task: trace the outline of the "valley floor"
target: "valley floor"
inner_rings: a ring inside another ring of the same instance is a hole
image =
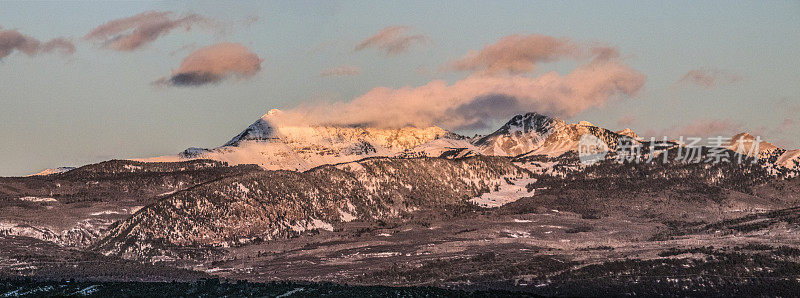
[[[215,277],[233,281],[266,282],[295,281],[317,283],[329,282],[362,286],[376,285],[412,287],[429,286],[453,290],[506,290],[539,295],[659,294],[664,295],[793,295],[800,288],[800,234],[792,226],[800,215],[799,209],[789,209],[710,224],[667,227],[662,223],[644,218],[588,218],[569,211],[543,210],[539,213],[521,213],[512,206],[506,208],[421,211],[404,220],[369,222],[356,221],[336,225],[333,231],[315,231],[292,238],[229,248],[219,248],[202,258],[151,265],[64,248],[27,237],[4,237],[0,243],[0,272],[7,278],[26,276],[47,280],[74,279],[81,281],[186,281]],[[786,228],[760,229],[757,223],[776,222]],[[435,292],[447,296],[456,292]],[[357,292],[370,288],[351,288]]]

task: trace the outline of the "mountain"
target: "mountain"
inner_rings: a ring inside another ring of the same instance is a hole
[[[596,137],[605,144],[606,147],[612,151],[616,149],[621,140],[626,140],[629,142],[639,142],[627,136],[619,134],[607,129],[596,126],[586,121],[582,121],[576,124],[568,124],[561,127],[549,135],[545,139],[539,146],[524,155],[539,155],[558,156],[570,151],[578,152],[579,148],[579,142],[584,135],[591,135]]]
[[[207,160],[195,160],[172,163],[148,163],[126,160],[112,160],[84,166],[65,172],[42,176],[16,177],[0,177],[0,235],[18,235],[40,239],[66,246],[88,246],[100,237],[108,226],[115,222],[126,218],[144,206],[151,204],[165,196],[196,185],[235,175],[264,170],[254,165],[242,165],[231,167],[220,162]]]
[[[528,113],[515,116],[496,131],[488,135],[476,139],[473,143],[478,148],[480,153],[485,155],[514,156],[529,152],[540,147],[540,146],[548,136],[566,125],[564,121],[560,119],[536,113]]]
[[[721,150],[733,157],[759,163],[694,163],[677,160],[681,145],[671,143],[662,160],[620,164],[613,153],[591,165],[584,164],[576,151],[584,135],[594,136],[613,151],[624,140],[650,146],[629,129],[614,132],[585,121],[571,124],[535,112],[516,116],[494,133],[469,139],[436,127],[387,129],[370,127],[307,125],[282,121],[280,111],[269,112],[219,148],[192,148],[158,162],[114,160],[85,166],[62,173],[31,177],[0,177],[0,278],[18,277],[125,281],[149,277],[163,281],[201,276],[262,282],[294,280],[390,286],[440,286],[466,290],[486,288],[525,290],[532,295],[585,296],[620,293],[661,294],[683,288],[685,296],[717,290],[734,297],[763,292],[765,288],[786,289],[775,296],[791,296],[800,284],[794,277],[800,270],[800,183],[800,150],[787,150],[760,143],[761,155],[756,159]],[[716,151],[704,146],[698,154],[701,160],[709,160]],[[320,294],[304,286],[297,289],[278,293]],[[0,282],[0,294],[16,292]],[[741,276],[741,272],[759,272],[757,277]],[[735,140],[755,139],[742,133]],[[614,293],[597,288],[619,287]]]
[[[616,148],[619,140],[624,139],[634,141],[636,134],[629,130],[619,133],[598,127],[587,121],[582,121],[576,124],[568,124],[560,119],[536,113],[528,113],[521,115],[517,115],[499,129],[493,133],[475,140],[473,144],[479,148],[479,152],[486,155],[510,156],[531,155],[539,155],[558,156],[569,151],[578,151],[579,141],[584,134],[589,134],[595,136],[605,143],[608,148]]]
[[[369,157],[382,156],[426,156],[437,157],[452,150],[472,149],[472,145],[464,137],[434,126],[426,128],[409,127],[390,129],[367,127],[290,124],[281,119],[282,111],[272,110],[222,146],[212,149],[190,148],[177,155],[143,159],[140,161],[175,161],[195,159],[208,159],[221,161],[232,165],[241,164],[256,164],[268,170],[288,170],[303,171],[322,165],[349,162]]]
[[[625,129],[618,131],[616,131],[617,134],[627,136],[634,139],[640,139],[640,138],[633,130],[629,128],[625,128]]]
[[[319,167],[305,172],[285,171],[261,171],[223,178],[172,194],[154,204],[144,207],[129,218],[114,225],[106,237],[96,244],[97,250],[127,258],[169,255],[175,257],[173,249],[180,247],[222,247],[289,237],[310,230],[332,230],[332,224],[357,220],[385,220],[402,216],[420,208],[444,208],[448,206],[469,206],[469,199],[478,197],[495,189],[513,188],[516,181],[520,181],[521,195],[528,195],[523,182],[530,178],[529,173],[515,166],[507,158],[479,156],[455,160],[432,158],[398,159],[392,158],[372,158],[355,162]]]
[[[776,164],[787,168],[791,168],[800,170],[800,149],[793,150],[788,150],[781,154],[779,158],[777,159]]]
[[[324,165],[351,162],[370,157],[397,157],[404,158],[429,157],[460,158],[479,155],[516,157],[542,155],[556,157],[571,151],[577,152],[582,135],[591,135],[603,142],[610,151],[615,151],[620,143],[649,144],[628,128],[616,132],[594,125],[587,121],[568,123],[558,118],[532,112],[514,116],[508,122],[492,133],[468,138],[434,126],[423,128],[414,127],[390,128],[355,126],[305,124],[286,120],[282,111],[273,109],[221,146],[209,149],[201,148],[189,148],[176,155],[137,159],[146,162],[174,162],[198,159],[207,159],[219,161],[232,165],[245,164],[256,164],[267,170],[284,170],[303,171]],[[783,149],[765,141],[759,141],[759,154],[765,165],[772,168],[775,175],[790,177],[800,175],[800,153]],[[744,151],[747,155],[757,138],[747,133],[736,134],[725,147],[735,152]],[[739,149],[739,141],[746,145]]]
[[[755,137],[748,133],[743,132],[733,136],[725,147],[733,151],[752,156],[758,154],[769,154],[774,151],[782,149],[779,147]],[[757,148],[758,152],[754,152]]]
[[[726,146],[726,148],[735,152],[751,156],[757,156],[762,166],[769,169],[773,175],[786,178],[800,176],[800,149],[793,150],[789,150],[779,147],[745,132],[743,132],[733,136]]]

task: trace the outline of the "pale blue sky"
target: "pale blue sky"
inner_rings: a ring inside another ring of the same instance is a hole
[[[647,76],[645,87],[638,97],[614,101],[602,108],[589,109],[568,121],[586,120],[611,129],[622,129],[617,120],[631,114],[639,120],[629,126],[639,133],[664,131],[701,119],[729,120],[783,147],[800,148],[800,2],[796,1],[614,1],[559,1],[537,2],[524,1],[312,2],[142,1],[128,2],[104,1],[46,2],[11,1],[0,4],[0,25],[44,41],[61,36],[71,37],[78,49],[73,56],[45,55],[31,57],[15,52],[0,61],[0,176],[29,174],[48,167],[81,165],[114,158],[130,158],[174,154],[190,146],[214,147],[222,144],[271,108],[287,109],[312,100],[350,100],[376,87],[419,86],[439,77],[451,82],[464,77],[463,73],[419,74],[419,68],[435,70],[442,64],[514,33],[551,35],[581,42],[600,42],[618,47],[629,66]],[[260,20],[249,27],[238,26],[223,36],[199,31],[173,32],[134,52],[113,52],[81,39],[92,29],[110,20],[131,16],[149,10],[195,13],[231,24],[256,15]],[[152,81],[170,74],[193,49],[220,42],[240,42],[264,59],[261,72],[253,78],[197,88],[153,88]],[[430,36],[430,42],[393,58],[374,50],[353,52],[353,46],[386,26],[408,25],[412,32]],[[699,68],[719,69],[742,77],[742,81],[709,89],[675,84],[688,71]],[[319,77],[321,70],[342,65],[360,66],[362,74],[348,77]],[[562,61],[541,66],[546,70],[568,72],[575,64]],[[780,126],[787,119],[794,119],[794,125]]]

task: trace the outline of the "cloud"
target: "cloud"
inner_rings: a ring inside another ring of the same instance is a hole
[[[494,75],[485,75],[484,71],[490,67],[468,67],[473,73],[452,83],[442,80],[433,80],[421,86],[408,86],[399,88],[377,87],[348,102],[320,102],[304,104],[278,114],[271,115],[271,120],[283,125],[329,125],[395,127],[413,126],[424,127],[435,125],[454,130],[483,129],[499,121],[504,121],[516,114],[532,111],[563,117],[570,117],[591,108],[601,107],[611,100],[635,96],[644,87],[646,76],[623,63],[617,49],[612,47],[586,46],[574,45],[581,48],[582,55],[562,54],[533,59],[539,61],[546,59],[577,58],[581,64],[565,75],[552,71],[537,75],[519,74],[515,71]],[[513,69],[530,69],[528,65]],[[571,45],[576,43],[562,41]],[[379,36],[392,35],[388,33]],[[556,40],[545,38],[541,40]]]
[[[734,134],[742,131],[742,124],[730,120],[712,119],[702,119],[691,122],[684,125],[677,125],[670,128],[659,131],[648,131],[646,135],[654,136],[657,138],[664,136],[676,138],[682,136],[685,138],[700,137],[725,136],[731,136]]]
[[[637,122],[637,118],[634,116],[629,116],[631,115],[627,116],[624,116],[619,119],[618,118],[617,124],[618,126],[623,127],[628,127],[636,123]]]
[[[677,84],[691,84],[699,86],[706,89],[711,89],[716,87],[719,85],[727,85],[737,83],[741,81],[742,77],[736,74],[727,71],[716,69],[694,69],[686,73],[682,78],[678,80]]]
[[[95,28],[84,37],[87,40],[92,40],[99,41],[107,48],[119,51],[130,51],[138,49],[154,41],[164,35],[175,29],[182,29],[189,31],[193,26],[198,25],[208,28],[214,28],[220,25],[215,22],[202,16],[194,14],[190,14],[179,17],[175,17],[171,12],[165,12],[149,11],[129,17],[113,20],[106,23]]]
[[[168,78],[161,78],[154,83],[158,85],[179,86],[199,86],[213,83],[217,83],[231,77],[249,78],[253,76],[261,70],[261,62],[264,61],[254,53],[244,46],[238,43],[220,43],[197,50],[185,58],[177,70],[173,71],[172,75]]]
[[[517,35],[505,36],[495,43],[484,47],[479,51],[471,51],[458,60],[451,62],[443,68],[446,70],[461,71],[482,72],[486,74],[494,74],[503,73],[518,74],[533,71],[537,63],[554,61],[566,57],[577,57],[579,53],[579,46],[566,39],[534,34],[528,35]],[[605,52],[597,52],[610,57],[613,53],[611,48],[605,48]]]
[[[57,51],[65,55],[72,55],[75,51],[75,47],[73,43],[67,39],[63,38],[59,38],[53,39],[44,43],[34,38],[20,33],[16,29],[6,30],[0,30],[0,60],[1,60],[15,51],[21,52],[29,56],[34,56],[43,53],[48,53]]]
[[[344,65],[346,66],[341,66],[327,69],[322,71],[319,75],[323,77],[340,76],[353,76],[361,73],[361,69],[355,66]]]
[[[779,130],[790,130],[796,128],[797,128],[797,124],[798,124],[796,120],[791,118],[785,118],[780,124],[779,126]]]
[[[406,31],[410,28],[406,26],[390,26],[383,29],[374,35],[364,40],[355,46],[354,51],[360,51],[367,48],[376,48],[385,51],[387,56],[394,56],[406,52],[414,44],[425,44],[430,39],[426,36],[420,34],[416,35],[407,35]]]
[[[646,79],[644,75],[615,60],[594,60],[578,67],[565,76],[552,71],[537,77],[519,76],[493,76],[471,75],[452,84],[437,79],[419,87],[406,87],[397,89],[378,87],[349,102],[305,105],[286,112],[283,121],[300,121],[307,123],[345,125],[365,125],[390,127],[439,125],[449,129],[475,129],[487,127],[492,121],[503,120],[515,114],[528,111],[534,111],[560,116],[572,116],[589,108],[601,106],[616,96],[634,96],[643,86]]]

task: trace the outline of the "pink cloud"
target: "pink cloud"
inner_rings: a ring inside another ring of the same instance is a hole
[[[742,131],[742,126],[740,123],[729,120],[715,119],[702,119],[690,122],[683,125],[677,125],[670,128],[659,131],[648,131],[647,135],[659,138],[665,136],[675,138],[682,136],[686,138],[722,136],[731,136]]]
[[[75,51],[75,47],[73,43],[67,39],[63,38],[59,38],[53,39],[44,43],[32,37],[21,34],[15,29],[9,30],[0,30],[0,60],[1,60],[15,51],[19,51],[29,56],[34,56],[43,53],[49,53],[55,51],[57,51],[65,55],[73,54]]]
[[[295,119],[306,123],[352,125],[365,124],[388,127],[439,125],[450,129],[483,128],[489,121],[506,118],[522,111],[535,111],[560,116],[571,116],[592,107],[599,107],[614,97],[635,95],[643,86],[646,79],[644,75],[617,61],[600,61],[596,60],[578,67],[566,75],[550,72],[537,77],[517,76],[506,76],[498,77],[473,75],[451,84],[441,80],[434,80],[422,86],[395,89],[383,87],[375,88],[350,102],[300,106],[286,113],[285,119]]]
[[[168,78],[162,78],[154,82],[159,85],[184,86],[197,86],[220,82],[232,76],[243,78],[248,78],[253,76],[261,70],[261,62],[264,61],[254,53],[244,46],[238,43],[221,43],[197,50],[185,58],[177,70]]]
[[[677,83],[682,84],[693,84],[706,89],[711,89],[723,84],[727,85],[737,83],[743,80],[741,76],[723,70],[715,69],[694,69],[686,73]]]
[[[480,72],[491,74],[505,73],[516,74],[533,71],[537,63],[553,61],[566,57],[577,57],[579,53],[579,46],[566,39],[534,34],[530,35],[512,35],[501,38],[498,42],[486,46],[479,51],[471,51],[458,60],[452,62],[445,66],[445,70]],[[613,53],[605,51],[598,54],[609,55]]]
[[[636,123],[637,122],[637,118],[634,116],[624,116],[617,120],[617,125],[621,127],[628,127]]]
[[[798,124],[796,120],[790,118],[786,118],[780,123],[779,128],[779,129],[784,130],[788,130],[793,128],[797,128],[797,124]]]
[[[420,34],[416,35],[409,35],[405,32],[410,28],[406,26],[390,26],[385,28],[384,28],[374,35],[364,40],[355,46],[354,51],[360,51],[367,48],[377,48],[386,52],[386,56],[394,56],[406,52],[414,44],[425,44],[430,39],[426,36]]]
[[[171,12],[165,12],[149,11],[125,18],[113,20],[97,27],[87,34],[84,38],[88,40],[94,40],[102,42],[105,47],[119,51],[132,51],[152,42],[175,29],[181,28],[188,31],[195,25],[201,25],[209,28],[218,26],[214,21],[196,14],[191,14],[179,17],[174,17]]]
[[[353,76],[361,73],[361,69],[355,66],[345,65],[346,66],[341,66],[327,69],[323,70],[319,75],[323,77],[340,76]]]

